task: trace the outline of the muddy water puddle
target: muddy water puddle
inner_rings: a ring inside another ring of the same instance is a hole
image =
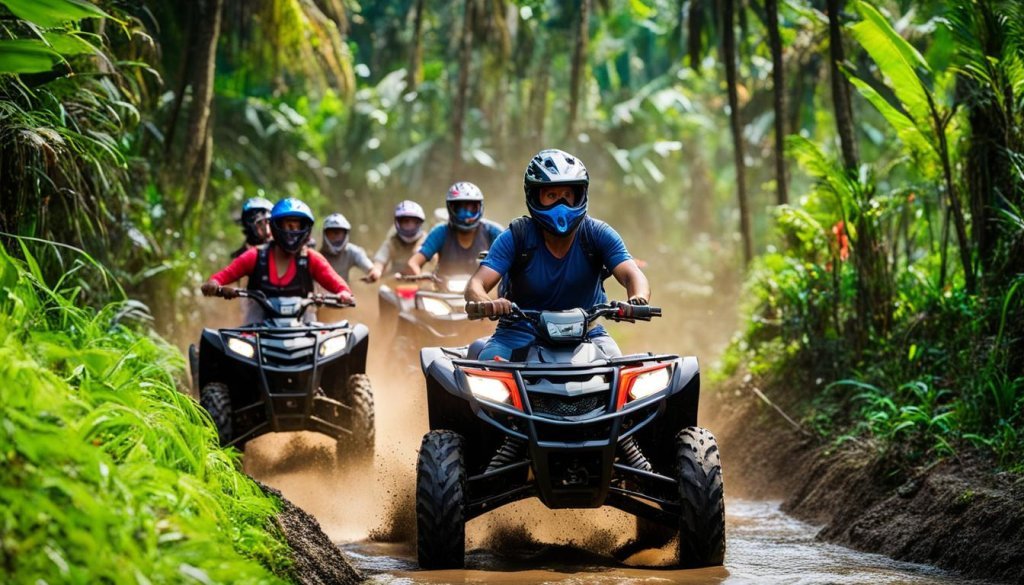
[[[631,584],[678,583],[737,584],[742,583],[833,584],[941,584],[964,583],[963,579],[929,566],[898,562],[883,556],[862,553],[815,540],[817,528],[793,519],[780,511],[777,502],[728,501],[728,543],[725,567],[686,571],[648,566],[664,564],[669,551],[657,550],[643,551],[625,559],[616,558],[613,554],[599,554],[575,545],[539,540],[517,544],[509,549],[472,548],[467,555],[466,570],[420,571],[416,566],[414,545],[409,544],[359,541],[340,544],[351,562],[367,576],[370,583],[393,585],[412,583],[464,583],[585,584],[624,583]]]

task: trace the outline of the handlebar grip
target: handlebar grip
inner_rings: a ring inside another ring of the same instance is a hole
[[[661,308],[647,305],[636,305],[625,303],[618,303],[619,313],[620,318],[642,320],[649,320],[653,317],[661,317]]]
[[[661,317],[661,310],[659,307],[655,307],[643,305],[632,305],[632,316],[637,319],[648,320],[656,316]]]
[[[471,301],[466,303],[466,312],[469,320],[480,320],[486,317],[479,302]]]

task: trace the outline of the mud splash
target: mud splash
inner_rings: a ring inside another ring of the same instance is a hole
[[[941,585],[968,582],[961,578],[928,566],[897,562],[883,556],[860,553],[843,547],[823,543],[815,538],[818,527],[795,520],[780,511],[778,502],[755,502],[731,500],[727,503],[728,550],[724,567],[682,571],[659,567],[672,548],[645,550],[625,560],[599,552],[602,547],[586,541],[575,544],[563,544],[536,539],[532,531],[512,530],[486,540],[467,554],[467,569],[459,571],[417,571],[414,548],[408,545],[377,543],[365,541],[343,544],[343,548],[352,562],[369,578],[367,582],[380,584],[419,583],[520,583],[527,584],[564,583],[568,584],[607,583],[641,584],[646,583],[759,583],[814,584],[820,583]],[[573,534],[568,526],[562,535]]]

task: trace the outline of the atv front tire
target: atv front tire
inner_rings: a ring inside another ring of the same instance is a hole
[[[345,404],[351,408],[347,426],[351,432],[337,439],[336,448],[336,460],[339,467],[351,463],[362,466],[372,465],[375,448],[375,424],[374,403],[371,383],[367,374],[352,374],[348,379],[344,399]]]
[[[681,507],[678,559],[683,568],[694,568],[723,565],[725,546],[725,519],[724,496],[720,455],[715,437],[708,431],[699,427],[687,427],[676,436]]]
[[[233,434],[232,423],[232,408],[229,390],[226,385],[218,383],[209,383],[200,390],[200,405],[208,412],[216,427],[221,446],[226,446],[232,439]]]
[[[436,430],[428,433],[423,438],[417,464],[416,508],[417,522],[417,549],[419,566],[425,569],[449,569],[465,567],[465,536],[466,476],[462,436],[452,431]]]

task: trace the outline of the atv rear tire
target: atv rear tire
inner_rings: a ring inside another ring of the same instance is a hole
[[[336,461],[339,467],[350,464],[361,466],[372,465],[375,451],[375,420],[373,395],[370,379],[366,374],[352,374],[348,379],[343,402],[351,408],[347,426],[351,433],[338,438],[336,445]]]
[[[216,427],[221,446],[226,446],[232,439],[233,434],[232,425],[232,408],[229,390],[226,385],[218,383],[209,383],[200,390],[200,405],[208,412]]]
[[[725,546],[725,519],[724,496],[720,455],[715,437],[708,431],[699,427],[688,427],[679,432],[676,439],[679,473],[681,508],[678,559],[681,567],[692,568],[723,565]]]
[[[465,538],[466,474],[463,451],[463,437],[453,431],[437,430],[428,433],[423,438],[417,464],[416,508],[417,524],[417,549],[419,566],[425,569],[450,569],[465,567]]]

